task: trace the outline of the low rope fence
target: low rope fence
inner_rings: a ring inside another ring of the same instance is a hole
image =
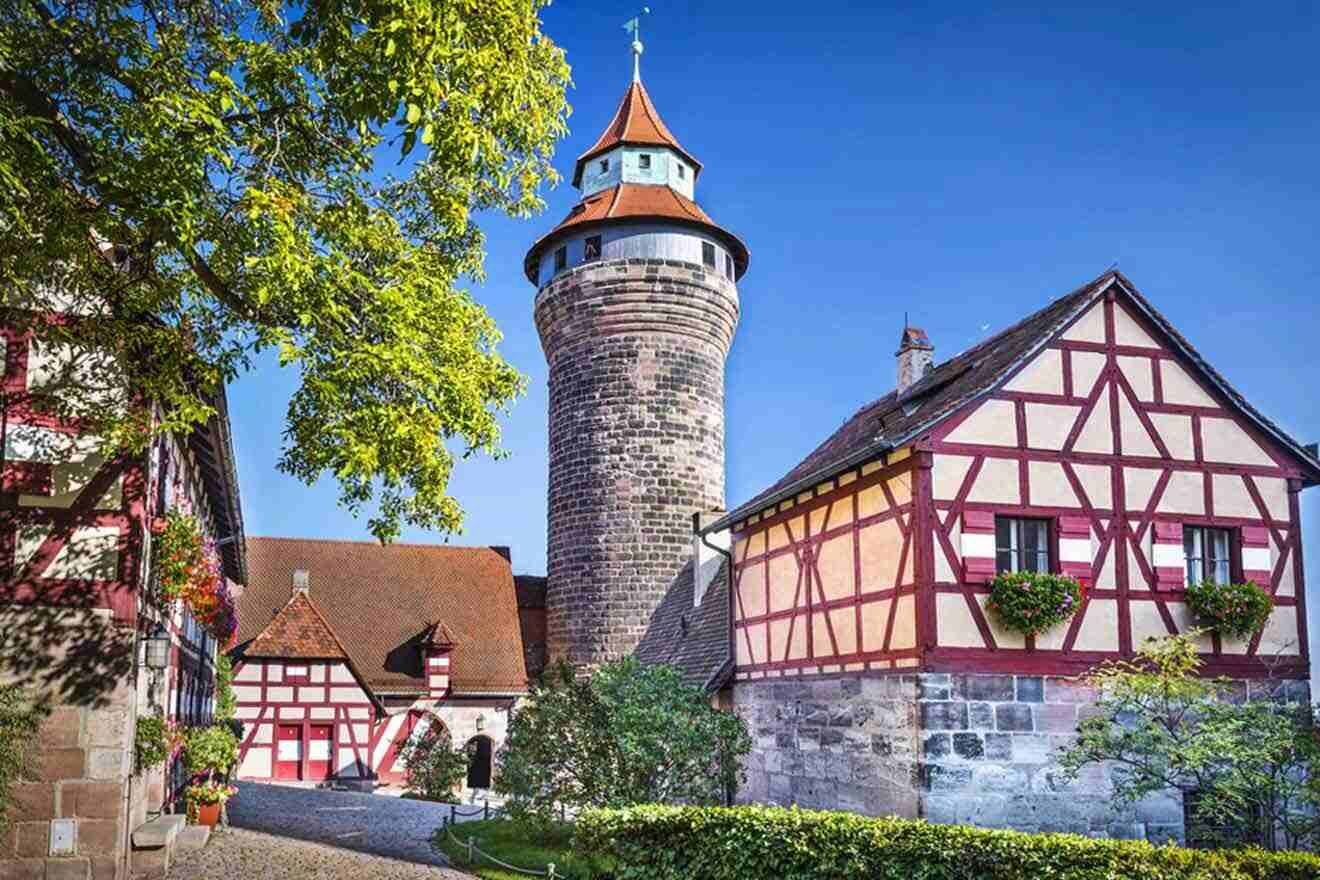
[[[446,824],[446,833],[453,844],[465,850],[467,863],[471,865],[477,864],[477,857],[483,858],[489,862],[508,871],[529,876],[545,877],[549,880],[563,879],[563,874],[556,874],[556,865],[550,862],[544,870],[540,870],[516,866],[505,862],[482,850],[477,846],[473,837],[469,836],[465,841],[455,837],[452,831],[452,825]]]

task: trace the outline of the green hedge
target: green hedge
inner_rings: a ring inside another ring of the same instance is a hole
[[[1313,880],[1320,877],[1320,858],[1299,852],[1272,853],[1257,849],[1201,851],[1134,841],[1098,840],[1070,834],[1028,834],[889,818],[873,819],[844,813],[761,807],[701,808],[647,806],[618,810],[593,810],[578,817],[575,845],[577,851],[610,856],[616,861],[615,880],[900,880],[1244,880]]]

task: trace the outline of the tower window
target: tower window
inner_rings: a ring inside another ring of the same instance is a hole
[[[649,170],[651,167],[651,158],[650,154],[639,154],[639,168],[643,170]]]
[[[702,242],[702,258],[704,265],[712,268],[716,267],[715,249],[714,245],[708,242]]]
[[[562,270],[566,267],[567,259],[566,246],[560,246],[554,253],[554,266],[556,271]]]
[[[725,275],[730,280],[734,280],[734,263],[732,257],[725,253]]]
[[[607,158],[599,160],[599,169],[601,173],[609,171],[609,161]]]
[[[584,246],[584,261],[600,260],[601,252],[601,245],[602,241],[601,236],[590,236],[585,239]]]
[[[679,179],[685,179],[686,175],[686,167],[681,163],[677,163],[677,175]]]

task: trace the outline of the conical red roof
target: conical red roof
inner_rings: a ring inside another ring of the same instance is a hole
[[[574,186],[580,185],[584,167],[588,161],[620,144],[667,146],[682,155],[694,168],[694,179],[701,169],[701,163],[697,160],[680,145],[661,119],[640,79],[631,83],[610,123],[595,143],[577,159],[573,181]]]

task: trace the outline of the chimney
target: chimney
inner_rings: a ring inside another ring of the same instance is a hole
[[[295,569],[292,576],[293,584],[293,590],[295,594],[301,592],[306,594],[309,590],[309,571],[304,569]]]
[[[905,325],[901,338],[899,349],[896,354],[897,360],[897,393],[900,395],[926,375],[932,369],[934,349],[923,329]]]
[[[693,607],[699,607],[707,591],[714,581],[725,558],[721,550],[726,551],[730,549],[731,536],[728,530],[717,532],[707,535],[704,541],[699,533],[700,529],[720,518],[726,512],[720,510],[693,513]]]

